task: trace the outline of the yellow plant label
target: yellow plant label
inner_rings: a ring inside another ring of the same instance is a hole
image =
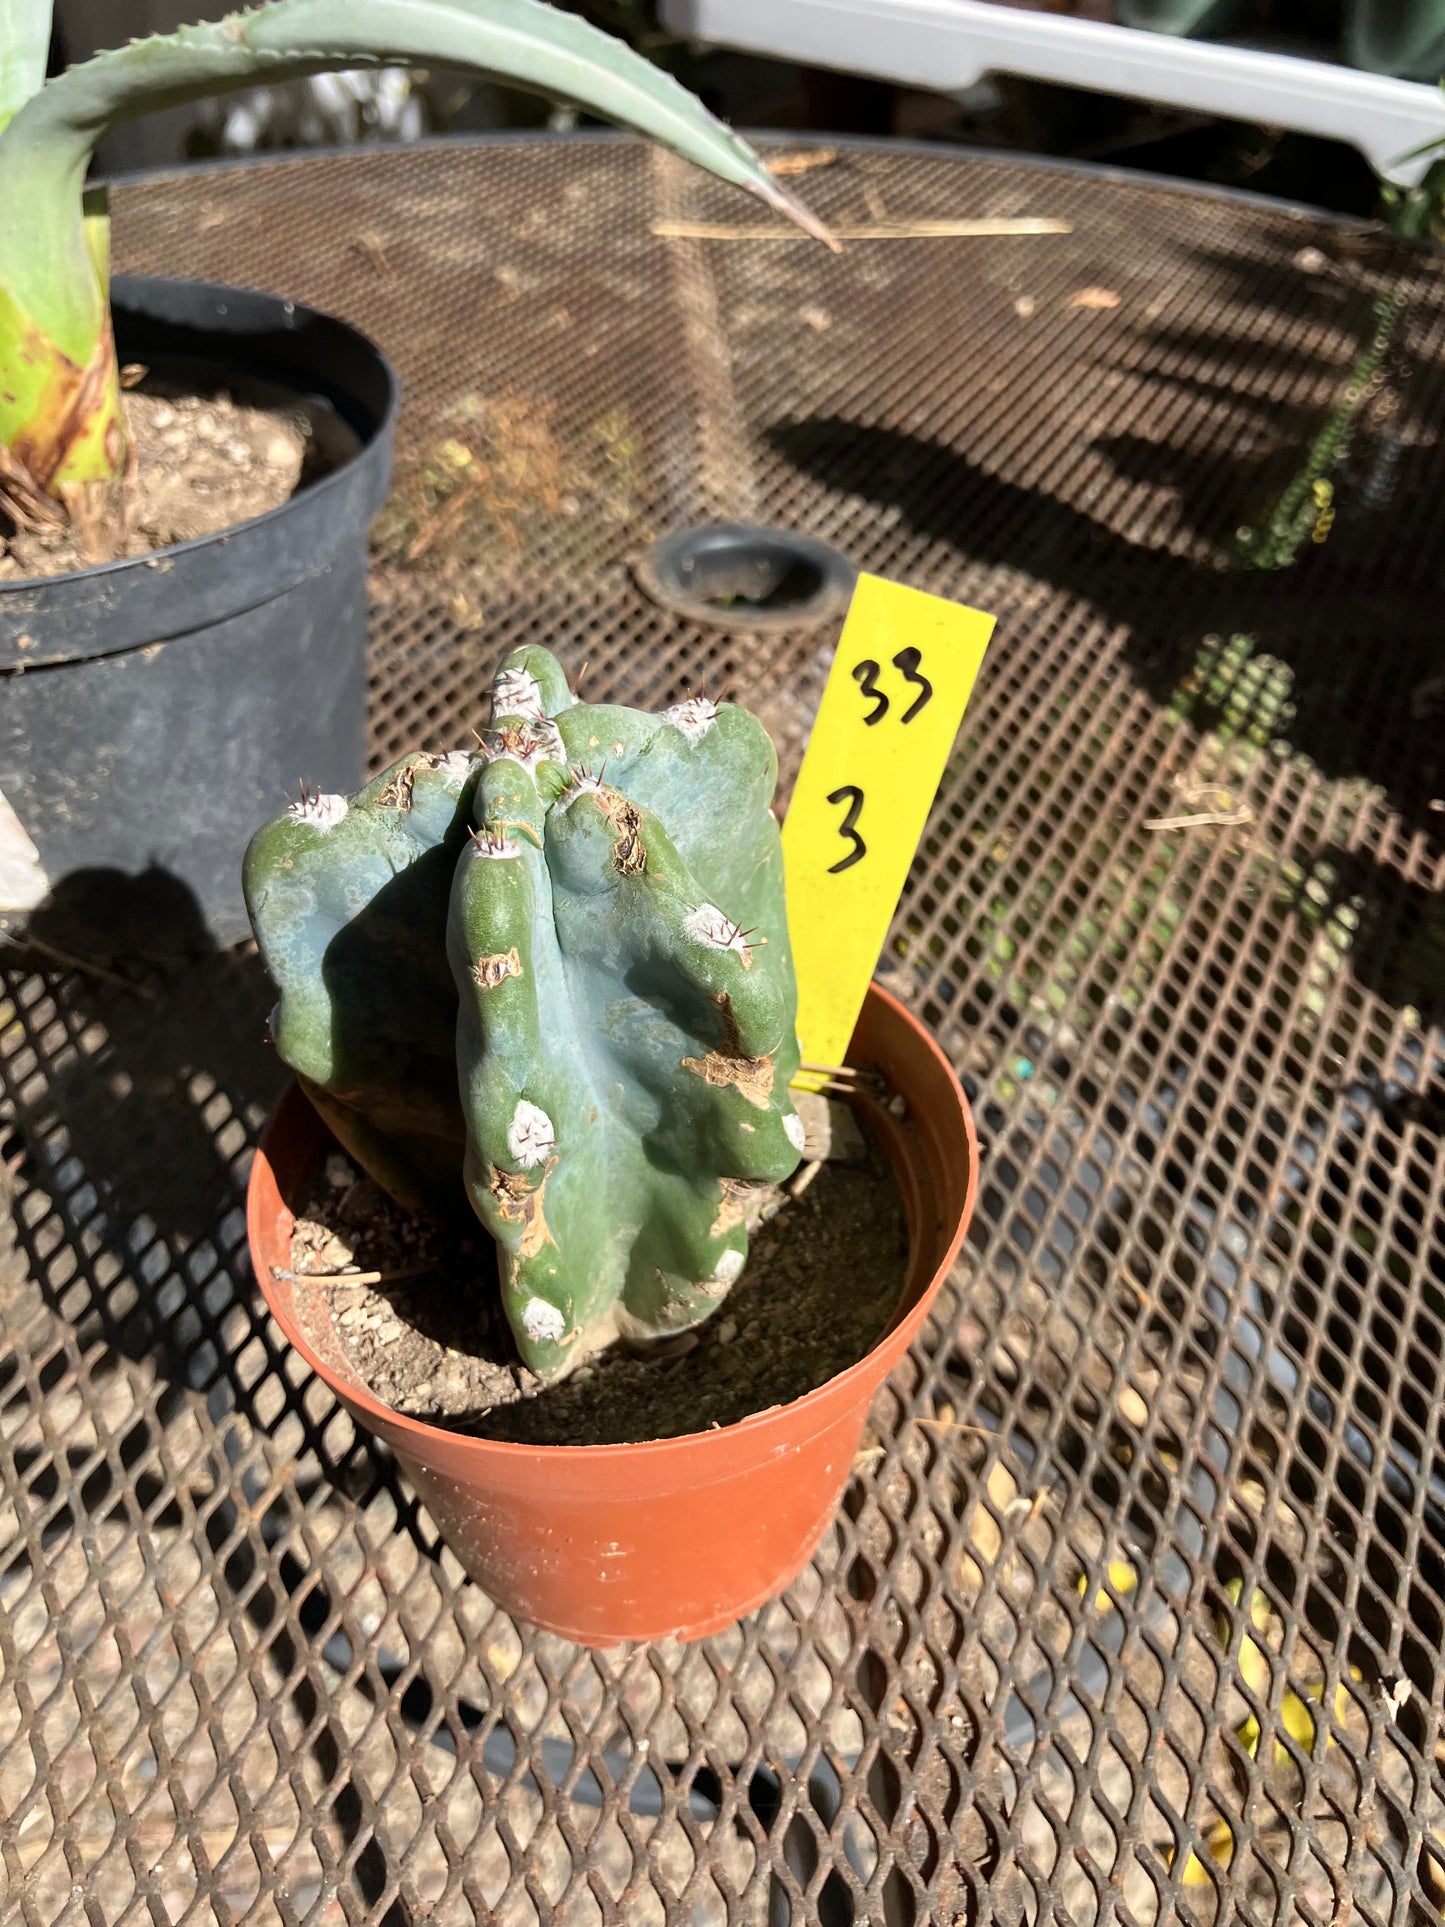
[[[799,990],[798,1031],[805,1063],[841,1065],[995,625],[991,615],[864,573],[858,580],[782,831],[790,930]],[[805,1072],[798,1082],[817,1085]]]

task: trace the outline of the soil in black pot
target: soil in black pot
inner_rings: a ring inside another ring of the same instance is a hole
[[[296,1274],[334,1274],[349,1264],[383,1276],[374,1283],[335,1278],[296,1295],[297,1311],[325,1355],[339,1346],[356,1375],[393,1409],[449,1429],[529,1443],[585,1445],[672,1437],[724,1425],[805,1394],[865,1356],[892,1320],[908,1260],[905,1213],[892,1172],[877,1142],[867,1133],[855,1159],[823,1162],[797,1199],[777,1193],[778,1211],[753,1232],[746,1270],[711,1320],[645,1355],[615,1345],[554,1386],[544,1386],[518,1361],[502,1311],[491,1241],[479,1225],[474,1236],[441,1231],[408,1217],[339,1153],[333,1155],[294,1229],[291,1266]]]
[[[280,506],[302,487],[338,466],[360,447],[357,436],[325,405],[252,380],[223,385],[179,373],[134,370],[135,384],[123,397],[134,457],[134,472],[103,520],[32,529],[15,528],[0,506],[0,581],[57,575],[152,551],[220,532]]]

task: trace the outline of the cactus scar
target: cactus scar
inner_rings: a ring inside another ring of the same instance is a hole
[[[613,867],[623,876],[637,875],[645,868],[646,850],[641,838],[641,814],[635,805],[609,786],[600,785],[595,792],[597,804],[608,823],[618,833],[612,852]]]
[[[771,1054],[756,1059],[713,1050],[702,1057],[685,1057],[681,1059],[682,1067],[700,1077],[708,1084],[715,1087],[734,1086],[749,1103],[760,1109],[768,1109],[774,1082],[775,1065]]]
[[[409,762],[398,769],[386,785],[378,794],[376,800],[379,806],[405,811],[411,808],[417,766],[416,762]]]
[[[554,723],[545,718],[505,724],[501,727],[479,733],[479,747],[489,760],[504,758],[515,761],[533,775],[542,761],[565,762],[565,754],[560,735]]]
[[[709,1229],[709,1236],[719,1238],[745,1221],[747,1200],[754,1187],[744,1182],[723,1178],[720,1184],[721,1196],[717,1214]]]
[[[523,1259],[534,1257],[548,1244],[556,1244],[545,1218],[544,1197],[547,1181],[556,1159],[551,1159],[541,1177],[534,1185],[525,1175],[510,1173],[493,1166],[490,1188],[499,1215],[504,1221],[521,1225],[522,1233],[516,1254]]]
[[[499,952],[477,959],[472,966],[472,976],[478,987],[484,990],[495,988],[509,978],[522,976],[522,968],[517,947],[513,946],[506,952]]]

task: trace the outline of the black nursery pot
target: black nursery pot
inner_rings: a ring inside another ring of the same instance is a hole
[[[348,325],[289,300],[221,285],[118,275],[111,289],[119,359],[202,385],[264,383],[331,410],[360,446],[278,508],[213,536],[64,576],[0,583],[0,930],[96,951],[153,953],[235,939],[248,928],[238,882],[246,840],[302,778],[329,791],[352,791],[364,775],[367,530],[387,491],[398,389],[384,356]]]

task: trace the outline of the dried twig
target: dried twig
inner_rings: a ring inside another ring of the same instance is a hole
[[[453,533],[471,502],[483,491],[489,481],[490,471],[484,468],[481,473],[467,478],[441,506],[430,521],[415,537],[405,551],[406,562],[416,562],[442,537]]]
[[[18,938],[7,934],[1,940],[8,947],[23,953],[32,950],[62,966],[113,984],[148,1000],[155,1000],[156,992],[151,986],[134,981],[106,968],[97,962],[76,956],[28,932]]]
[[[793,1178],[784,1187],[791,1202],[797,1202],[816,1178],[822,1167],[822,1160],[804,1163]]]
[[[1223,784],[1207,784],[1180,787],[1177,793],[1181,802],[1192,805],[1204,805],[1213,802],[1214,806],[1222,810],[1234,808],[1233,791]]]
[[[389,281],[395,278],[395,271],[386,253],[381,237],[372,230],[359,233],[351,246],[368,260],[380,278]]]
[[[389,1283],[417,1276],[429,1271],[432,1267],[425,1264],[418,1264],[394,1270],[380,1271],[301,1272],[272,1265],[272,1276],[279,1282],[362,1285],[371,1285]]]
[[[985,238],[1072,233],[1072,224],[1050,219],[1026,217],[1014,219],[947,220],[878,223],[832,229],[833,237],[840,242],[910,239]],[[734,226],[666,220],[653,221],[650,231],[659,238],[734,241],[787,241],[808,238],[798,229],[781,226]]]
[[[767,171],[775,177],[788,177],[833,164],[839,159],[839,149],[835,147],[823,147],[779,155],[766,161]]]
[[[861,1095],[877,1095],[877,1087],[854,1079],[844,1079],[826,1076],[816,1071],[805,1077],[801,1076],[793,1080],[789,1088],[798,1092],[837,1099],[841,1101],[855,1100]]]
[[[1057,1496],[1054,1488],[1040,1485],[1030,1497],[1021,1493],[1011,1500],[1002,1510],[1005,1521],[1021,1517],[1029,1524],[1040,1517],[1046,1506]]]
[[[1243,805],[1231,812],[1215,811],[1146,820],[1142,826],[1146,831],[1166,831],[1208,827],[1240,827],[1252,824],[1255,820],[1253,811],[1249,806]]]
[[[1152,1308],[1157,1304],[1154,1294],[1143,1286],[1127,1268],[1122,1268],[1114,1274],[1118,1282],[1133,1291],[1142,1305]]]

